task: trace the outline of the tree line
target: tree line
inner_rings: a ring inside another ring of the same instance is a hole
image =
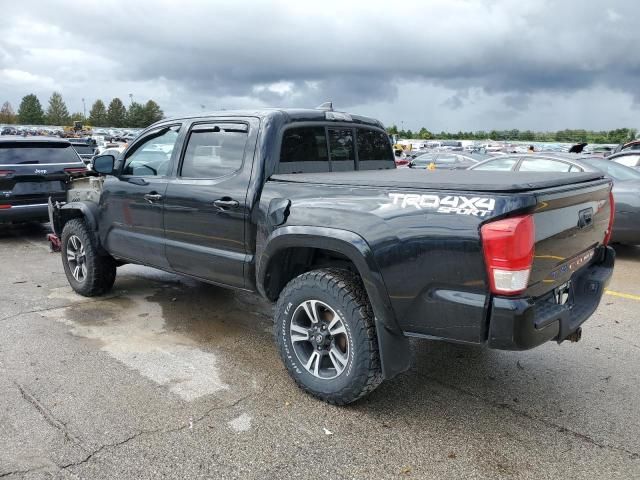
[[[606,131],[595,131],[580,129],[566,129],[553,132],[539,132],[528,130],[521,131],[517,129],[507,130],[443,132],[437,133],[431,132],[424,127],[417,131],[405,130],[399,130],[395,124],[386,129],[391,134],[396,134],[401,138],[409,139],[468,140],[485,140],[489,139],[499,141],[565,142],[570,143],[586,142],[590,144],[604,143],[617,144],[635,139],[638,131],[631,128],[623,128]]]
[[[48,107],[44,110],[36,94],[29,94],[23,97],[16,113],[11,104],[6,100],[0,109],[0,124],[45,125],[60,126],[71,125],[76,120],[94,127],[135,128],[144,128],[159,120],[164,119],[164,113],[158,104],[152,100],[148,100],[144,105],[133,101],[127,108],[119,97],[113,98],[107,107],[100,98],[94,102],[87,117],[81,112],[70,113],[60,93],[54,92],[49,99]]]

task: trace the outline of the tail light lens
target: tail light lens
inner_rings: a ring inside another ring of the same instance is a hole
[[[12,170],[0,170],[0,178],[9,177],[12,175],[13,175],[14,171]]]
[[[533,261],[535,241],[535,227],[532,214],[504,219],[488,223],[481,227],[481,236],[486,267],[489,279],[491,292],[497,294],[512,295],[522,293],[527,287]]]
[[[612,192],[609,193],[610,213],[610,217],[608,227],[605,233],[605,236],[603,241],[603,245],[608,245],[612,235],[615,213],[615,204],[613,194]]]
[[[12,206],[8,204],[1,204],[0,206],[0,210],[6,209],[10,209]]]

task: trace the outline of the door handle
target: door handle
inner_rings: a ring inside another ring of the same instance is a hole
[[[224,197],[215,201],[214,200],[213,205],[221,209],[222,210],[230,209],[231,208],[235,208],[239,206],[239,202],[228,197]]]
[[[155,202],[158,201],[162,200],[163,196],[159,194],[153,192],[144,195],[144,199],[147,200],[150,204]]]

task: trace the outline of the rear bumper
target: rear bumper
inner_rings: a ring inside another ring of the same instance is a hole
[[[577,272],[571,279],[572,285],[568,302],[562,306],[556,303],[552,292],[538,298],[516,298],[494,297],[491,304],[488,343],[490,348],[505,350],[524,350],[533,348],[550,340],[562,341],[575,331],[594,313],[611,278],[615,261],[615,252],[610,246],[600,249],[597,261],[586,268]]]
[[[48,220],[48,203],[37,203],[39,204],[21,205],[17,205],[7,209],[0,209],[0,222],[22,221],[37,220]]]

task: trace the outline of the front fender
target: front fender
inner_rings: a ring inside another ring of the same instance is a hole
[[[374,313],[383,374],[385,378],[391,378],[409,368],[411,359],[408,341],[397,323],[383,279],[374,259],[373,253],[367,243],[361,236],[349,231],[327,227],[287,226],[275,230],[269,236],[262,251],[257,252],[258,261],[256,275],[258,289],[262,295],[266,295],[264,285],[265,277],[270,260],[279,252],[285,249],[295,247],[308,247],[334,251],[343,255],[354,263],[363,282]]]
[[[70,202],[63,205],[53,204],[49,198],[49,216],[52,228],[56,235],[61,236],[63,227],[69,219],[81,217],[85,220],[90,231],[97,243],[98,238],[97,231],[97,215],[98,205],[92,202]]]

